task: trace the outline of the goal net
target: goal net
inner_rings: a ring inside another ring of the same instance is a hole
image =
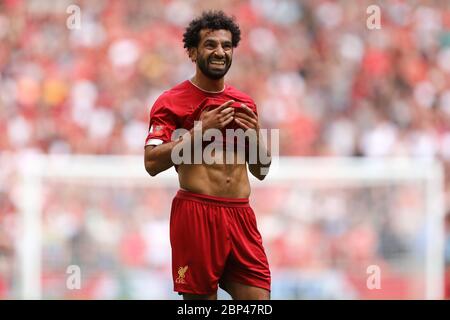
[[[444,233],[443,172],[440,164],[432,161],[403,159],[279,158],[264,181],[251,178],[252,190],[250,201],[255,212],[272,273],[272,299],[439,299],[443,297],[444,273]],[[171,201],[178,188],[178,181],[173,168],[155,177],[149,177],[145,171],[142,157],[82,156],[30,156],[4,155],[0,160],[1,167],[0,184],[0,212],[5,221],[0,221],[0,239],[9,237],[14,244],[9,251],[0,243],[0,290],[6,298],[62,299],[180,299],[172,290],[169,221]],[[228,295],[220,291],[219,298],[227,299]]]

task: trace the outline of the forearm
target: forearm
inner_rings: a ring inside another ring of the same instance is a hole
[[[145,152],[145,167],[148,173],[152,176],[154,176],[159,173],[168,169],[173,166],[173,163],[171,157],[172,150],[174,146],[179,142],[176,141],[163,144],[153,147],[147,145]]]
[[[266,145],[258,133],[256,145],[257,147],[255,148],[257,153],[255,162],[251,161],[248,163],[249,167],[249,170],[253,176],[262,181],[268,173],[272,160],[270,150],[267,149]]]
[[[179,139],[178,140],[167,143],[162,144],[154,147],[146,147],[145,154],[145,167],[147,171],[151,176],[155,176],[159,173],[168,169],[174,165],[173,156],[173,149],[177,146],[183,147],[183,145],[189,144],[193,144],[193,128]]]

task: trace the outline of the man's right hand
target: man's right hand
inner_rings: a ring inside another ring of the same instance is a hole
[[[230,100],[223,104],[218,107],[211,110],[208,108],[204,110],[200,116],[200,120],[202,125],[202,131],[213,128],[220,129],[224,128],[227,125],[234,119],[234,108],[230,106],[236,101]]]

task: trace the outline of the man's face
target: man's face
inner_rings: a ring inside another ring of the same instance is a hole
[[[230,31],[226,30],[204,30],[206,29],[200,31],[200,41],[196,51],[196,57],[195,57],[197,65],[204,75],[213,80],[217,80],[225,76],[231,66],[233,49],[232,42],[232,35]]]

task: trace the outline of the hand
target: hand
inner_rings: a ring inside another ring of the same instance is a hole
[[[234,108],[230,106],[236,101],[230,100],[223,104],[218,107],[211,110],[205,109],[200,116],[200,120],[202,123],[202,130],[205,130],[213,128],[220,129],[224,128],[227,125],[234,119],[234,113],[235,115]]]
[[[257,116],[256,115],[251,109],[244,104],[241,104],[241,108],[238,109],[239,111],[235,113],[235,120],[236,122],[240,127],[246,131],[247,130],[252,129],[256,131],[257,132],[259,132],[260,128]]]

